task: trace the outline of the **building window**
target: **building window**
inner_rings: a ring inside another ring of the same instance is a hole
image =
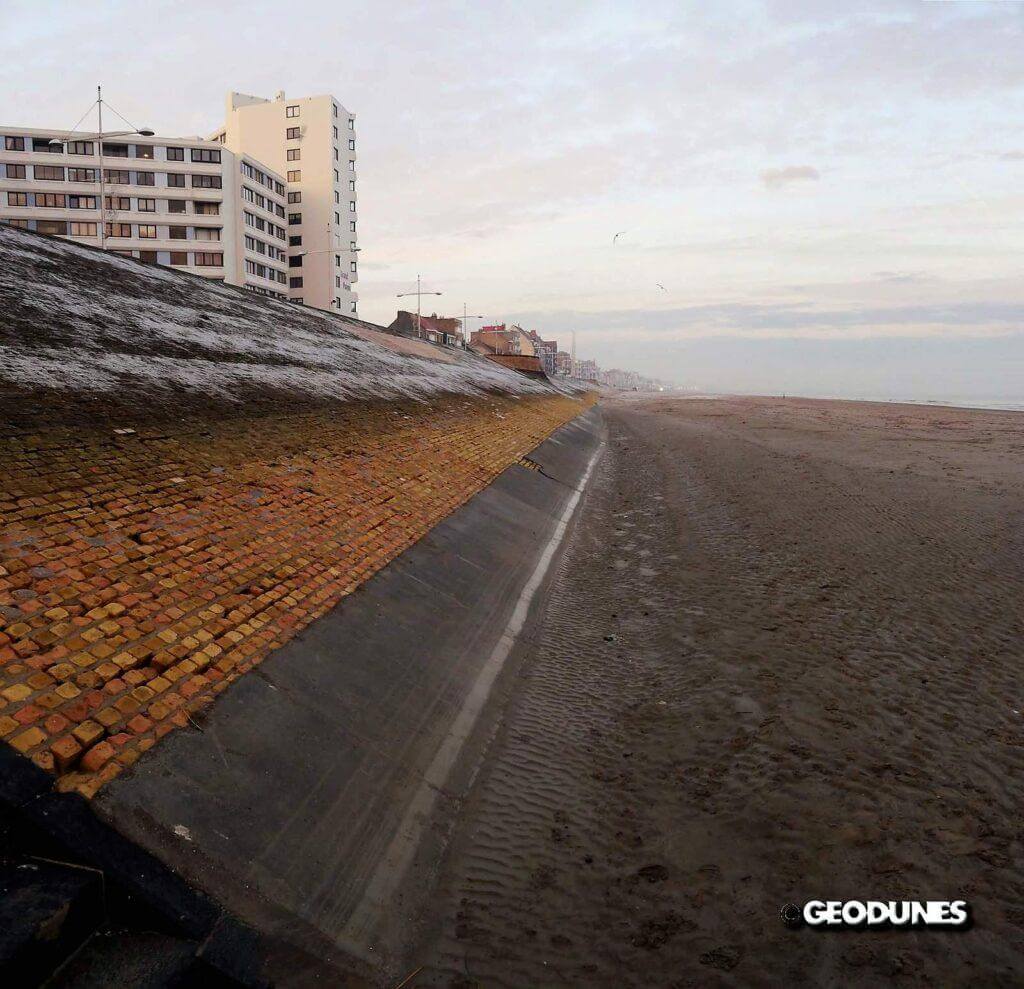
[[[93,196],[88,196],[70,195],[68,198],[68,207],[71,209],[95,209],[97,204],[97,197]]]
[[[194,211],[197,215],[220,215],[220,202],[195,202]]]
[[[184,251],[170,251],[170,265],[181,265],[188,266],[188,253]]]
[[[185,175],[183,174],[167,173],[167,183],[168,187],[179,188],[184,188],[186,184],[185,179]]]
[[[351,308],[350,310],[352,315],[356,315],[357,313],[357,303],[353,301],[351,304]]]
[[[130,210],[131,206],[131,202],[130,197],[112,196],[106,196],[104,209],[125,210]]]
[[[221,238],[221,228],[196,227],[194,232],[196,240],[211,241],[219,241]]]
[[[8,136],[4,139],[6,151],[25,151],[25,141],[24,137],[14,137]]]
[[[40,153],[62,154],[64,150],[63,144],[59,143],[51,146],[48,138],[32,138],[32,152]]]
[[[348,122],[348,128],[350,131],[354,131],[354,118],[349,117]]]
[[[350,224],[350,232],[355,233],[356,231],[356,221],[351,219]]]
[[[301,170],[292,170],[287,172],[287,181],[291,183],[297,182],[301,181]]]
[[[156,212],[156,200],[152,198],[143,198],[139,197],[137,201],[137,209],[141,212]]]
[[[355,212],[356,210],[356,203],[353,199],[353,201],[350,201],[350,212]]]
[[[334,169],[334,183],[337,184],[340,182],[340,178],[339,173],[337,169]]]
[[[130,184],[130,172],[124,170],[108,169],[104,169],[104,180],[111,184]]]
[[[341,264],[341,259],[340,255],[335,255],[335,261],[336,267],[340,268]]]
[[[141,239],[155,239],[157,235],[157,229],[155,225],[140,224],[138,227],[138,237]]]
[[[289,267],[301,267],[303,264],[303,255],[294,255],[289,257],[288,261]]]
[[[350,139],[348,143],[349,150],[351,151],[355,151],[355,143],[354,139]]]
[[[168,212],[175,214],[186,214],[186,201],[177,199],[168,199]]]
[[[356,188],[356,184],[354,180],[350,180],[349,183],[349,191],[351,192],[355,192]]]
[[[86,222],[72,221],[70,224],[70,236],[93,237],[97,235],[97,224],[94,222]]]
[[[6,166],[6,178],[11,179],[26,179],[26,169],[24,165],[8,164]]]
[[[353,274],[357,273],[357,262],[353,260],[350,264],[350,272]]]
[[[301,203],[301,192],[288,192],[288,203],[291,204]]]
[[[288,280],[288,287],[291,289],[296,289],[303,288],[303,279],[300,275],[300,277],[290,277]]]
[[[144,172],[140,171],[136,173],[136,184],[142,186],[155,186],[155,172]]]
[[[350,241],[350,250],[354,251],[357,247],[357,244],[355,240],[351,240],[353,241]]]
[[[130,223],[105,223],[106,236],[113,238],[130,238],[132,234],[132,228]]]
[[[356,163],[355,160],[351,159],[349,161],[349,171],[354,172]]]
[[[96,181],[96,170],[92,168],[78,168],[72,167],[68,169],[68,180],[71,182],[84,182],[91,183]]]
[[[298,225],[302,223],[302,213],[288,213],[288,225]]]
[[[187,227],[179,225],[172,225],[168,227],[169,239],[187,239]]]
[[[92,156],[94,153],[94,143],[91,141],[70,141],[66,147],[68,155]]]
[[[158,252],[150,250],[140,250],[139,255],[139,260],[146,263],[152,263],[154,264],[158,262]]]
[[[337,126],[333,126],[333,136],[336,141],[339,137],[339,134]]]
[[[5,223],[13,227],[20,229],[28,229],[28,225],[29,221],[27,219],[13,218],[0,220],[0,223]]]
[[[286,129],[286,140],[296,140],[300,138],[300,127],[290,127]]]
[[[154,147],[146,145],[135,145],[135,157],[138,159],[154,159]]]
[[[184,148],[180,147],[166,147],[166,157],[168,161],[184,161]]]
[[[221,151],[218,149],[190,148],[191,161],[195,162],[212,163],[221,163]]]
[[[298,105],[292,105],[286,107],[286,118],[295,118],[299,116],[300,109]]]
[[[38,220],[36,226],[37,232],[49,235],[63,236],[67,236],[68,230],[68,225],[67,221],[48,220]]]
[[[194,266],[211,266],[218,267],[223,266],[223,254],[218,252],[196,252],[194,256]]]
[[[336,161],[340,160],[339,151],[338,147],[334,147],[333,150],[334,160]]]
[[[128,158],[128,144],[109,144],[104,142],[102,149],[102,155],[109,157],[115,157]]]
[[[64,181],[65,177],[65,170],[63,166],[55,166],[35,165],[33,170],[35,179],[49,181]]]
[[[7,198],[8,206],[15,207],[27,207],[28,203],[27,198],[27,194],[22,192],[7,192]]]
[[[288,239],[289,246],[302,246],[302,235],[297,236],[290,236]]]
[[[64,194],[44,193],[36,193],[35,198],[35,203],[36,207],[52,208],[66,208],[66,197]]]
[[[286,153],[286,159],[289,161],[296,161],[301,159],[301,149],[297,148],[289,148]]]
[[[193,174],[191,177],[193,188],[222,188],[222,180],[220,175],[199,175]]]

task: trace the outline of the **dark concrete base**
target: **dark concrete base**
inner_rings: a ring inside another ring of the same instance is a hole
[[[256,932],[251,949],[252,979],[302,984],[323,975],[322,965],[372,975],[400,963],[402,946],[409,938],[420,898],[428,889],[448,829],[494,722],[492,696],[512,644],[509,627],[522,625],[522,589],[533,580],[562,517],[600,446],[602,427],[596,408],[563,428],[529,455],[538,469],[514,466],[353,595],[234,685],[199,721],[200,727],[171,734],[133,770],[108,784],[92,803],[100,817],[246,923]]]

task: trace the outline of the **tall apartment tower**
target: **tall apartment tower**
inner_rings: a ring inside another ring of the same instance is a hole
[[[348,315],[356,315],[358,297],[352,287],[357,280],[356,134],[354,117],[331,95],[287,99],[282,91],[272,100],[232,92],[227,96],[225,126],[212,137],[237,155],[248,155],[286,177],[287,209],[288,299]]]

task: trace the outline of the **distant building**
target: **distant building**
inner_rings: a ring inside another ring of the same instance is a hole
[[[554,358],[555,372],[557,374],[567,376],[571,375],[572,369],[572,361],[571,356],[568,352],[562,351],[557,351]]]
[[[550,375],[554,375],[556,371],[555,359],[558,349],[557,341],[548,341],[541,338],[536,332],[531,330],[528,333],[534,345],[537,355],[541,360],[542,366],[546,374]]]
[[[578,360],[576,363],[575,373],[574,377],[586,381],[598,381],[599,377],[600,371],[595,360]]]
[[[219,144],[195,138],[140,137],[103,138],[102,155],[97,137],[81,139],[53,130],[3,127],[0,151],[0,222],[96,246],[101,244],[100,223],[104,224],[102,243],[111,252],[171,267],[285,299],[287,291],[285,178],[246,153],[233,153]],[[99,195],[102,166],[103,203]]]
[[[485,326],[471,333],[469,348],[486,356],[496,354],[510,356],[539,356],[536,346],[530,335],[519,326],[514,325],[507,327],[504,323],[492,326]]]
[[[237,154],[249,154],[285,178],[287,190],[287,230],[288,298],[296,302],[349,315],[356,315],[358,297],[352,287],[358,278],[357,255],[356,137],[354,116],[331,95],[289,98],[279,91],[273,100],[232,92],[227,95],[224,125],[212,138]]]
[[[455,318],[438,317],[435,313],[429,316],[422,315],[417,318],[417,314],[400,310],[388,329],[403,336],[418,337],[429,342],[454,346],[462,346],[463,339],[461,321]]]

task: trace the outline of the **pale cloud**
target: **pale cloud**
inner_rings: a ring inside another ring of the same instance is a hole
[[[768,169],[762,172],[760,177],[766,188],[774,190],[782,188],[794,182],[815,181],[820,180],[820,172],[812,166],[789,166],[782,168]]]

